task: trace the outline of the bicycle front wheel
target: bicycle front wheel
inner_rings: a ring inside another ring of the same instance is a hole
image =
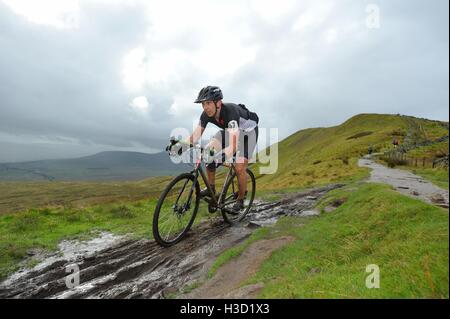
[[[183,238],[189,230],[193,223],[197,213],[200,201],[199,194],[200,190],[198,182],[194,185],[195,178],[193,174],[187,173],[180,175],[170,182],[162,194],[156,206],[153,218],[153,235],[155,240],[161,245],[167,247],[175,244]]]

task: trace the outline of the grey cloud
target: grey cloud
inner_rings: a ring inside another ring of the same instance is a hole
[[[309,35],[311,36],[289,44],[289,50],[278,50],[282,53],[273,53],[295,37],[289,33],[287,26],[263,42],[267,44],[259,53],[256,63],[240,70],[227,85],[227,90],[237,93],[242,100],[252,101],[263,114],[271,115],[262,120],[269,126],[280,127],[280,136],[285,137],[301,128],[339,124],[354,114],[366,112],[389,113],[400,113],[448,120],[448,27],[448,3],[444,1],[436,1],[431,5],[424,1],[408,2],[393,1],[396,5],[386,1],[380,1],[382,24],[379,30],[367,30],[363,24],[365,16],[364,5],[343,6],[338,19],[326,23],[326,27],[335,26],[339,28],[341,22],[358,21],[359,25],[355,32],[364,34],[363,38],[350,34],[348,42],[334,44],[327,53],[322,45],[315,48],[318,61],[312,61],[303,68],[294,69],[300,60],[303,44],[316,41],[324,27]],[[285,68],[290,65],[294,68],[290,71]]]
[[[146,18],[139,8],[130,9],[101,7],[101,8],[90,7],[85,10],[80,22],[80,30],[72,32],[54,30],[50,27],[32,25],[22,19],[3,19],[2,36],[1,69],[0,80],[2,84],[0,91],[2,97],[0,125],[3,132],[51,136],[56,134],[85,139],[100,143],[105,142],[115,146],[129,145],[133,137],[142,135],[145,122],[138,125],[126,121],[130,111],[127,106],[132,96],[124,92],[119,76],[121,59],[126,52],[142,41],[146,28]],[[4,14],[9,10],[3,6],[1,11],[3,16],[11,17],[12,13]]]
[[[340,124],[351,116],[361,112],[400,113],[444,120],[448,120],[448,1],[440,0],[429,2],[424,0],[408,1],[377,1],[381,10],[381,29],[369,30],[363,25],[366,16],[365,5],[374,1],[363,2],[344,0],[339,2],[331,16],[319,26],[309,27],[308,32],[296,33],[291,29],[299,15],[305,11],[309,3],[304,1],[274,25],[251,13],[229,31],[244,29],[252,30],[243,40],[246,45],[259,47],[254,61],[211,84],[212,77],[188,61],[179,66],[176,77],[157,85],[146,85],[142,91],[134,94],[125,91],[121,82],[120,64],[124,55],[131,49],[144,43],[148,52],[177,48],[190,52],[197,50],[200,42],[207,40],[200,29],[180,28],[179,32],[161,42],[146,38],[150,24],[141,7],[93,6],[84,1],[79,30],[67,32],[33,24],[14,14],[0,2],[0,132],[28,136],[46,137],[50,142],[59,137],[79,140],[81,145],[109,145],[111,149],[129,147],[138,144],[148,148],[161,149],[173,127],[191,127],[191,121],[200,115],[201,109],[184,118],[171,116],[167,111],[178,92],[192,92],[207,84],[222,85],[226,101],[244,103],[259,113],[262,127],[279,127],[280,139],[302,128]],[[135,95],[145,95],[153,107],[148,117],[133,113],[127,106]],[[338,31],[337,43],[326,46],[321,39],[323,31],[335,27]],[[355,29],[340,38],[340,28],[351,22],[356,23]],[[224,42],[220,50],[234,50]]]

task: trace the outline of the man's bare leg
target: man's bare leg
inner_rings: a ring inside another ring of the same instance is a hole
[[[248,166],[248,160],[243,157],[239,157],[235,166],[235,168],[238,180],[239,191],[238,195],[238,199],[244,199],[247,186],[247,177],[246,170]]]
[[[214,169],[206,168],[207,175],[208,181],[210,185],[215,186],[215,174],[216,170]]]
[[[215,187],[215,177],[216,169],[211,169],[207,167],[206,169],[208,181],[211,186],[214,187]],[[214,138],[210,140],[206,147],[209,148],[213,148],[217,153],[221,148],[221,142]]]

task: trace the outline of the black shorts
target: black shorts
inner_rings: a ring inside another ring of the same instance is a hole
[[[237,151],[234,155],[237,157],[243,157],[250,160],[256,147],[258,139],[258,127],[254,127],[256,128],[248,132],[240,130],[238,146]],[[226,148],[230,144],[226,139],[224,130],[219,130],[212,138],[217,139],[215,140],[221,141],[222,149]],[[214,163],[214,162],[207,165],[208,169],[214,169],[220,166],[223,163]]]

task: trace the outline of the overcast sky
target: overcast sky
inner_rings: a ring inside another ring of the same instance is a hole
[[[68,0],[0,0],[0,162],[87,155],[104,150],[132,150],[151,152],[162,150],[175,126],[192,130],[202,111],[201,106],[193,102],[200,88],[206,85],[218,85],[223,89],[225,102],[243,103],[259,115],[261,128],[279,128],[279,140],[303,128],[337,125],[358,113],[398,113],[448,121],[449,87],[448,0],[387,0],[383,1],[335,0],[176,1]]]

